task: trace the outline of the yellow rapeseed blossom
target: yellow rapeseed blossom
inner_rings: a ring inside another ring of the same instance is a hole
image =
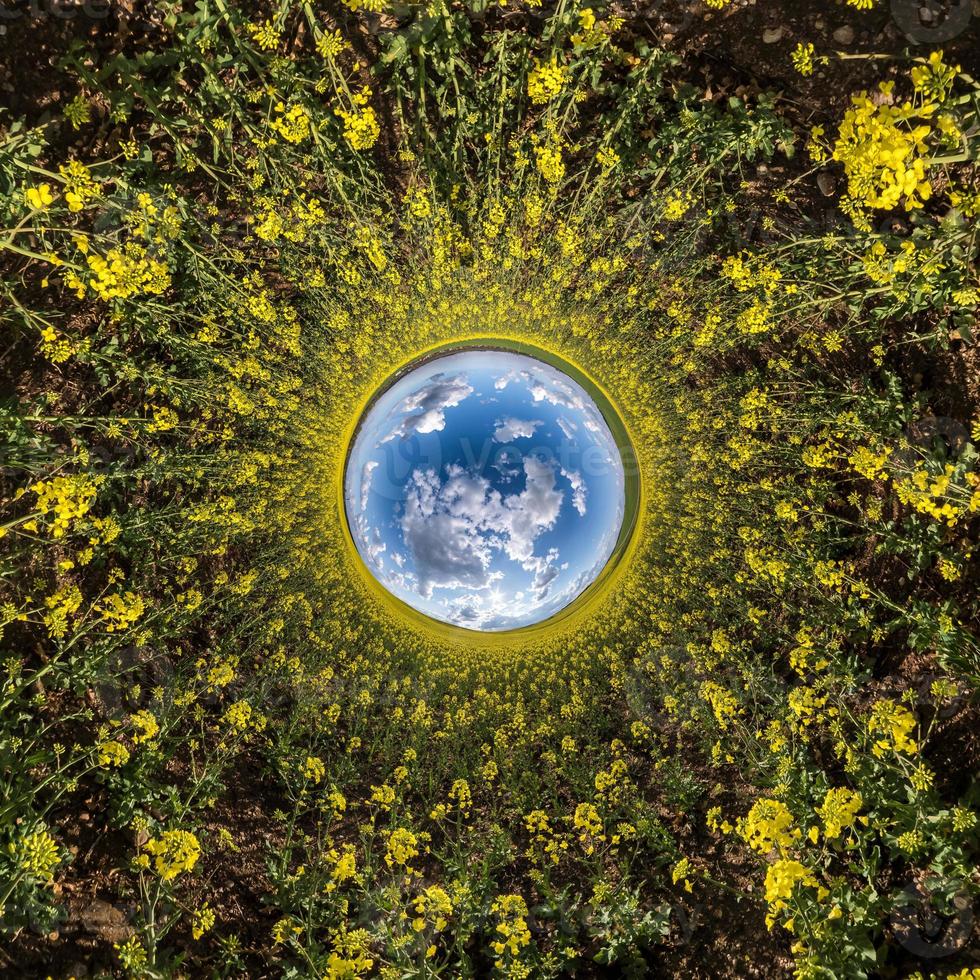
[[[562,158],[561,146],[554,144],[547,144],[535,148],[537,168],[545,180],[551,184],[556,184],[562,180],[565,174],[565,165]]]
[[[57,844],[47,831],[42,829],[22,837],[8,845],[8,851],[20,872],[28,878],[43,883],[50,883],[53,879],[54,870],[60,862],[61,858]]]
[[[130,628],[142,617],[145,611],[145,605],[142,597],[130,591],[120,594],[114,594],[107,597],[96,607],[96,611],[100,614],[105,630],[110,633],[117,632]]]
[[[891,752],[913,754],[918,751],[918,745],[911,736],[915,730],[917,722],[914,715],[905,707],[889,699],[881,699],[874,704],[867,722],[868,731],[874,739],[872,750],[875,756],[880,758]]]
[[[413,902],[413,907],[415,915],[412,921],[413,931],[420,932],[430,925],[437,933],[444,930],[453,911],[452,903],[449,896],[443,888],[433,885],[425,889]]]
[[[404,868],[406,872],[411,870],[410,865],[411,860],[419,854],[417,837],[406,828],[397,828],[390,833],[388,840],[385,861],[389,868]]]
[[[762,853],[767,853],[775,849],[782,852],[796,843],[801,836],[801,831],[795,824],[793,815],[783,803],[773,799],[759,799],[753,805],[746,816],[737,823],[738,833],[752,849]]]
[[[130,757],[130,752],[124,745],[116,741],[107,741],[99,744],[98,749],[97,761],[100,766],[107,767],[119,767],[126,764]]]
[[[315,784],[319,784],[323,779],[326,772],[326,768],[323,762],[320,758],[308,755],[300,770],[304,778]]]
[[[42,184],[25,189],[24,194],[25,201],[30,208],[34,210],[43,210],[52,204],[55,199],[51,189],[51,185],[47,183]]]
[[[354,107],[349,111],[341,108],[335,109],[335,114],[341,118],[344,124],[344,137],[352,149],[360,151],[369,149],[374,146],[380,134],[380,127],[373,108],[367,103],[372,91],[368,88],[364,88],[353,99]]]
[[[864,804],[860,793],[845,787],[840,787],[828,790],[822,805],[816,811],[824,825],[824,834],[827,839],[831,840],[839,837],[842,832],[853,826],[859,812]]]
[[[73,523],[81,519],[90,511],[97,494],[97,482],[87,475],[72,476],[56,477],[46,481],[39,481],[31,485],[31,489],[37,497],[36,508],[39,514],[46,517],[51,514],[54,518],[49,528],[53,538],[61,538],[70,530]]]
[[[934,106],[915,108],[909,103],[900,107],[878,104],[865,93],[852,98],[853,109],[848,110],[839,128],[838,137],[833,147],[832,158],[842,164],[848,179],[848,195],[855,204],[862,207],[890,210],[902,203],[907,209],[920,208],[933,192],[926,175],[928,151],[927,140],[932,130],[930,124],[918,120],[933,114]]]
[[[800,883],[811,886],[816,886],[816,879],[811,871],[798,861],[789,859],[781,859],[774,862],[767,870],[765,882],[765,897],[769,907],[769,922],[771,927],[773,917],[786,907],[786,902],[792,897],[795,887]]]
[[[273,50],[278,46],[281,36],[280,32],[269,19],[259,24],[251,23],[246,25],[248,32],[259,47],[263,50]]]
[[[149,256],[144,248],[137,243],[129,242],[121,249],[111,249],[103,256],[93,253],[85,257],[91,274],[87,280],[80,280],[72,272],[66,278],[66,282],[71,286],[84,292],[85,287],[91,288],[101,300],[124,299],[143,293],[161,294],[170,286],[171,280],[166,263]]]
[[[557,64],[556,60],[552,60],[551,63],[543,65],[538,62],[528,76],[527,89],[529,96],[533,104],[543,104],[549,102],[560,94],[569,77],[567,69]]]
[[[59,172],[64,182],[64,196],[70,212],[78,212],[84,209],[99,193],[99,186],[88,167],[78,161],[72,160],[68,164],[59,166]]]
[[[192,916],[192,936],[194,940],[198,940],[213,927],[216,921],[216,915],[213,909],[209,905],[205,904],[193,911]]]
[[[800,42],[792,53],[791,57],[794,68],[803,76],[809,76],[813,74],[815,61],[815,49],[813,44]]]
[[[143,709],[129,716],[129,721],[134,730],[133,742],[137,745],[155,740],[160,731],[160,727],[154,714],[148,710]]]
[[[295,104],[287,108],[286,104],[280,102],[275,106],[276,116],[270,123],[271,128],[287,143],[297,144],[302,142],[309,137],[311,128],[311,120],[305,108],[301,105]]]
[[[492,913],[497,917],[496,938],[490,945],[498,959],[509,957],[515,958],[519,956],[522,949],[529,945],[531,938],[526,919],[528,912],[527,904],[521,896],[509,893],[496,899],[491,908]]]
[[[200,857],[200,844],[195,834],[182,830],[168,830],[151,839],[144,845],[144,849],[154,860],[154,869],[163,881],[170,881],[185,873],[191,872]]]

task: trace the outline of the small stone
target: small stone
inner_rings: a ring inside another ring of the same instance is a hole
[[[126,915],[123,911],[107,902],[93,897],[88,903],[78,914],[82,927],[86,932],[100,936],[105,940],[112,943],[123,942],[135,933],[135,929],[128,924]]]
[[[818,17],[814,23],[815,29],[819,30],[823,30],[826,25],[823,19]]]
[[[783,27],[765,29],[762,35],[762,41],[766,44],[772,44],[778,42],[783,36]]]
[[[848,25],[844,25],[833,32],[833,39],[838,43],[844,45],[848,45],[852,43],[854,39],[854,29]]]
[[[826,171],[821,171],[817,176],[817,184],[822,194],[828,197],[833,196],[836,190],[837,182],[834,176],[830,173]]]

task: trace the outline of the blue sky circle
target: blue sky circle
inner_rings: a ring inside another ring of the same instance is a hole
[[[430,618],[473,630],[500,631],[530,626],[557,614],[595,581],[615,549],[625,513],[625,478],[622,457],[603,414],[587,391],[562,371],[526,354],[490,349],[469,349],[431,357],[402,374],[370,404],[358,427],[348,456],[344,490],[348,521],[355,546],[372,575],[395,596]]]

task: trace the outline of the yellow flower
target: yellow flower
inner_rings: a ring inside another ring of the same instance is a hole
[[[316,42],[317,51],[324,59],[330,59],[334,58],[342,52],[348,46],[339,30],[325,32],[319,36]]]
[[[164,832],[157,838],[153,838],[144,845],[144,850],[155,859],[154,864],[156,872],[163,881],[171,881],[181,874],[192,871],[200,856],[200,844],[196,835],[188,831],[178,830],[169,830]]]
[[[528,94],[533,104],[545,104],[559,95],[568,78],[568,72],[553,59],[550,64],[544,65],[537,63],[535,68],[529,73],[527,87]]]
[[[133,734],[133,740],[134,744],[139,744],[150,741],[156,737],[160,730],[159,725],[153,713],[144,709],[130,715],[129,720],[132,725],[138,730],[138,734]]]
[[[247,701],[241,700],[230,705],[223,716],[223,723],[235,734],[246,734],[250,729],[261,732],[267,724],[267,719],[262,713],[255,711]]]
[[[326,768],[322,760],[317,757],[308,756],[300,770],[304,778],[316,784],[322,781],[326,772]]]
[[[334,113],[344,121],[344,137],[352,149],[359,151],[369,149],[374,146],[380,134],[380,127],[373,108],[366,103],[371,93],[370,89],[365,88],[353,99],[355,107],[349,111],[338,108]]]
[[[752,849],[764,854],[776,849],[782,852],[798,840],[801,835],[800,829],[795,827],[793,815],[783,803],[773,799],[759,799],[753,805],[746,817],[738,822],[738,832]]]
[[[468,782],[464,779],[458,779],[453,783],[449,793],[449,799],[455,803],[458,811],[465,816],[469,811],[472,805],[472,797]]]
[[[192,933],[193,939],[198,940],[215,925],[216,917],[214,910],[206,904],[192,912]]]
[[[420,932],[430,923],[435,931],[439,932],[446,928],[453,909],[451,901],[444,889],[435,885],[427,888],[413,901],[415,916],[412,922],[413,931]]]
[[[943,60],[943,51],[935,50],[930,55],[926,65],[912,67],[910,76],[916,91],[927,102],[943,102],[961,69],[959,65],[953,66],[945,64]]]
[[[287,109],[284,103],[278,103],[275,108],[278,116],[270,122],[270,126],[284,141],[294,144],[298,144],[309,137],[311,129],[311,120],[304,107],[297,104]]]
[[[792,53],[791,58],[795,69],[803,76],[813,75],[814,67],[815,49],[812,43],[805,43],[800,42]]]
[[[605,173],[613,169],[620,161],[620,156],[611,148],[607,147],[603,147],[596,153],[596,161]]]
[[[65,182],[64,187],[64,195],[70,211],[75,212],[81,211],[86,205],[98,195],[99,187],[86,166],[77,161],[71,160],[68,164],[59,166],[59,172]]]
[[[782,859],[775,862],[768,868],[765,881],[765,897],[770,906],[781,904],[791,897],[795,886],[801,882],[807,885],[816,885],[816,881],[811,871],[798,861]]]
[[[24,193],[25,199],[28,206],[35,210],[43,210],[54,202],[54,197],[49,183],[44,183],[35,187],[27,188]]]
[[[664,218],[668,220],[680,220],[690,209],[694,202],[694,197],[692,192],[686,191],[674,191],[668,196],[666,207],[664,211]]]
[[[291,918],[285,917],[277,921],[272,928],[272,937],[275,944],[283,944],[293,937],[298,936],[303,932],[303,926],[296,924]]]
[[[251,23],[246,25],[249,33],[262,50],[273,50],[278,46],[280,38],[280,32],[269,19],[260,24]]]
[[[510,894],[497,898],[490,909],[498,918],[496,929],[497,939],[489,943],[497,958],[517,957],[522,949],[530,943],[531,936],[526,920],[528,909],[526,902],[520,895]]]
[[[843,787],[828,790],[823,803],[816,811],[824,823],[824,834],[827,839],[834,839],[840,836],[843,831],[849,829],[854,823],[863,804],[862,796],[857,792]]]
[[[54,519],[50,529],[53,538],[61,538],[69,531],[73,522],[77,521],[88,513],[96,498],[98,486],[97,481],[85,475],[56,477],[48,481],[39,481],[31,485],[30,490],[37,495],[36,509],[43,517],[53,513]]]
[[[111,249],[103,256],[93,253],[85,258],[91,274],[87,284],[102,300],[123,299],[142,293],[161,294],[170,286],[171,279],[166,264],[149,256],[144,248],[137,243],[129,242],[121,249]]]
[[[122,594],[110,595],[94,608],[101,616],[106,632],[117,632],[127,629],[140,619],[144,613],[145,607],[142,597],[129,591]]]
[[[38,830],[8,845],[8,850],[14,862],[25,876],[40,882],[49,883],[53,880],[53,872],[61,860],[56,841],[44,830]]]
[[[853,108],[848,110],[841,124],[832,155],[833,159],[843,164],[848,180],[848,196],[856,206],[890,210],[902,202],[907,209],[920,208],[931,195],[932,188],[925,175],[929,150],[926,141],[932,130],[928,123],[916,124],[916,119],[929,113],[926,107],[916,110],[910,104],[900,107],[878,105],[865,93],[852,97]]]
[[[906,708],[888,699],[881,699],[874,704],[867,723],[868,731],[875,739],[872,749],[873,754],[879,758],[891,751],[898,753],[915,754],[918,749],[916,741],[910,737],[914,731],[917,723],[914,715]]]
[[[418,847],[418,840],[412,832],[405,828],[397,828],[390,833],[385,858],[386,864],[391,868],[398,866],[404,867],[406,871],[410,871],[409,862],[419,854]]]
[[[689,879],[691,868],[689,859],[686,856],[676,863],[672,870],[672,881],[675,885],[679,882],[683,882],[684,890],[689,893],[693,891],[693,887]]]
[[[98,748],[98,765],[106,767],[119,767],[126,764],[130,757],[130,752],[125,746],[116,741],[108,741],[100,744]]]
[[[565,174],[565,165],[562,159],[561,147],[552,143],[535,148],[537,169],[548,183],[556,184],[562,180]]]
[[[328,894],[334,891],[345,882],[356,877],[356,856],[354,846],[350,844],[345,844],[340,852],[333,848],[328,854],[328,858],[333,864],[330,881],[324,887],[324,892]]]

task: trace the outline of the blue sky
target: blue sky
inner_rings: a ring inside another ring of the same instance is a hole
[[[535,358],[510,352],[471,350],[434,358],[401,378],[372,404],[361,425],[348,461],[345,490],[348,518],[356,545],[370,571],[395,595],[427,615],[471,629],[498,630],[517,628],[546,619],[569,603],[594,580],[612,553],[624,517],[625,482],[621,458],[605,420],[589,395],[566,375]]]

